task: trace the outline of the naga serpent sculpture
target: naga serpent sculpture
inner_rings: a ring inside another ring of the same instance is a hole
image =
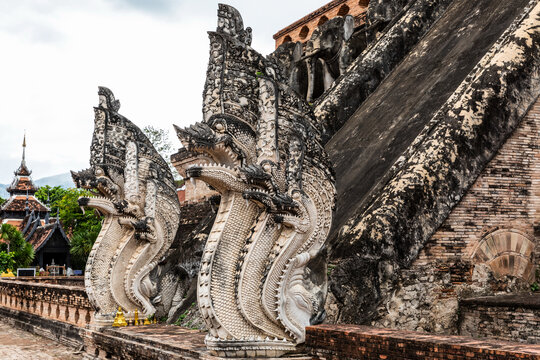
[[[251,48],[251,28],[244,29],[242,19],[236,9],[220,3],[218,13],[218,29],[209,33],[211,46],[203,106],[204,121],[183,129],[175,127],[180,140],[190,151],[200,154],[201,164],[186,169],[188,177],[204,181],[221,194],[221,203],[202,257],[198,283],[198,305],[209,331],[205,341],[208,348],[216,355],[228,357],[274,357],[293,351],[305,338],[305,326],[321,322],[325,317],[324,304],[326,293],[326,262],[320,255],[331,226],[335,196],[334,176],[328,157],[320,141],[320,131],[314,119],[310,105],[287,86],[287,80],[277,65]]]
[[[148,276],[164,256],[175,238],[179,224],[180,207],[172,174],[167,164],[141,130],[129,120],[118,113],[120,104],[108,88],[99,87],[99,106],[95,108],[95,124],[91,148],[90,168],[79,172],[71,172],[77,187],[89,189],[97,196],[79,198],[79,205],[96,209],[106,217],[88,258],[85,273],[85,285],[89,300],[96,310],[94,323],[104,325],[111,324],[119,305],[129,313],[139,308],[146,317],[154,314],[155,308],[150,299],[156,295],[155,285]]]

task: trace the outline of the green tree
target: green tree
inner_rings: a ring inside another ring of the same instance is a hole
[[[7,200],[1,197],[0,198],[0,206],[2,206],[6,201]]]
[[[71,247],[70,251],[74,268],[84,269],[87,258],[96,239],[101,229],[101,224],[103,217],[91,210],[83,212],[78,203],[78,198],[82,196],[92,196],[88,190],[71,188],[65,189],[58,186],[53,187],[47,186],[43,186],[36,194],[37,198],[46,204],[48,199],[53,215],[58,210],[60,220],[64,228],[70,239]]]
[[[86,229],[79,230],[73,233],[71,240],[71,247],[70,252],[72,256],[72,261],[74,268],[83,269],[85,268],[87,259],[89,254],[98,235],[101,229],[101,224],[90,227]]]
[[[96,212],[92,211],[82,211],[78,203],[78,198],[82,196],[92,196],[88,190],[70,188],[66,189],[61,199],[55,202],[55,206],[59,209],[59,216],[64,228],[70,237],[71,247],[70,252],[72,255],[73,267],[83,269],[85,266],[87,258],[98,235],[101,229],[101,225],[103,217]]]
[[[169,139],[168,131],[164,129],[156,128],[150,125],[148,125],[143,128],[143,131],[158,152],[166,159],[165,155],[170,155],[172,148],[172,144]]]
[[[0,244],[0,253],[2,252],[9,253],[13,261],[13,271],[20,267],[28,267],[34,258],[34,251],[32,245],[26,241],[20,231],[15,226],[8,224],[2,224],[0,228],[0,238],[3,240]]]
[[[169,138],[169,133],[164,129],[156,128],[150,125],[146,125],[143,129],[144,134],[146,135],[154,147],[167,163],[172,173],[175,180],[180,180],[181,178],[177,171],[174,167],[170,161],[170,157],[173,151],[173,146]]]
[[[6,271],[15,269],[15,265],[14,258],[13,260],[14,254],[12,253],[8,253],[4,251],[0,251],[0,273],[8,272]]]
[[[67,192],[69,191],[59,186],[52,187],[48,185],[41,187],[35,194],[36,198],[41,201],[41,202],[50,206],[52,214],[56,214],[58,208],[58,204]]]
[[[68,188],[70,189],[65,189],[65,192],[61,199],[55,203],[59,211],[59,216],[66,231],[71,234],[74,234],[79,231],[88,230],[93,227],[101,224],[102,217],[95,212],[91,211],[85,211],[84,214],[78,203],[78,198],[82,196],[93,196],[88,190],[82,189]]]

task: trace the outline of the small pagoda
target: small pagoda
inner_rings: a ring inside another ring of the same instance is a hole
[[[0,219],[3,223],[7,223],[19,227],[26,216],[33,212],[42,219],[45,219],[50,210],[49,208],[38,200],[35,195],[39,188],[35,185],[30,176],[32,172],[28,169],[25,158],[26,142],[26,135],[23,141],[23,147],[22,160],[20,166],[15,172],[15,177],[10,186],[6,189],[10,196],[4,205],[0,209]]]
[[[17,227],[26,239],[34,248],[35,256],[32,265],[43,267],[52,263],[70,265],[70,242],[58,218],[50,219],[50,208],[36,198],[35,194],[39,189],[32,180],[30,171],[27,166],[25,157],[26,145],[26,136],[23,137],[23,150],[21,163],[10,186],[6,189],[10,196],[8,200],[0,207],[0,224],[6,223]]]

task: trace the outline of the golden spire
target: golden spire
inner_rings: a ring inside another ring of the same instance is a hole
[[[23,142],[22,147],[23,145],[23,152],[22,161],[25,162],[25,156],[26,140],[26,132],[24,132]]]
[[[26,131],[24,134],[23,141],[23,145],[22,143],[23,148],[22,159],[20,167],[16,170],[15,175],[20,176],[30,176],[31,172],[27,167],[25,159],[26,139]]]

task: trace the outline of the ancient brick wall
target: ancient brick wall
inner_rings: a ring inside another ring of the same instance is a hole
[[[198,200],[200,201],[190,202],[186,201],[181,203],[180,226],[177,237],[171,247],[172,248],[178,248],[182,246],[184,241],[189,237],[193,230],[197,227],[200,222],[210,214],[213,213],[212,204],[208,201]],[[214,205],[214,209],[217,209],[218,205]]]
[[[94,310],[90,304],[83,286],[74,286],[7,280],[0,280],[0,281],[0,307],[24,312],[40,316],[45,318],[59,321],[83,327],[91,322],[93,318]]]
[[[321,325],[306,328],[306,348],[314,360],[378,359],[398,360],[453,359],[501,360],[512,359],[540,359],[540,345],[522,345],[492,340],[475,340],[467,337],[431,335],[412,332],[386,329],[379,329],[354,325]]]
[[[276,42],[276,48],[280,45],[287,42],[304,42],[309,40],[314,30],[328,20],[338,16],[352,15],[355,19],[355,25],[359,25],[364,22],[363,16],[366,12],[369,0],[334,0],[281,30],[276,33],[273,37]]]
[[[518,341],[534,344],[540,344],[540,296],[530,295],[512,295],[508,296],[488,297],[467,299],[460,302],[459,330],[460,334],[467,336],[480,337],[487,337],[495,339],[515,339]]]
[[[433,235],[410,268],[402,272],[400,284],[389,302],[379,308],[380,318],[372,323],[377,326],[444,333],[458,333],[458,299],[526,290],[534,280],[539,261],[540,243],[535,236],[540,206],[540,101],[537,101],[515,131],[507,140],[438,230]]]

